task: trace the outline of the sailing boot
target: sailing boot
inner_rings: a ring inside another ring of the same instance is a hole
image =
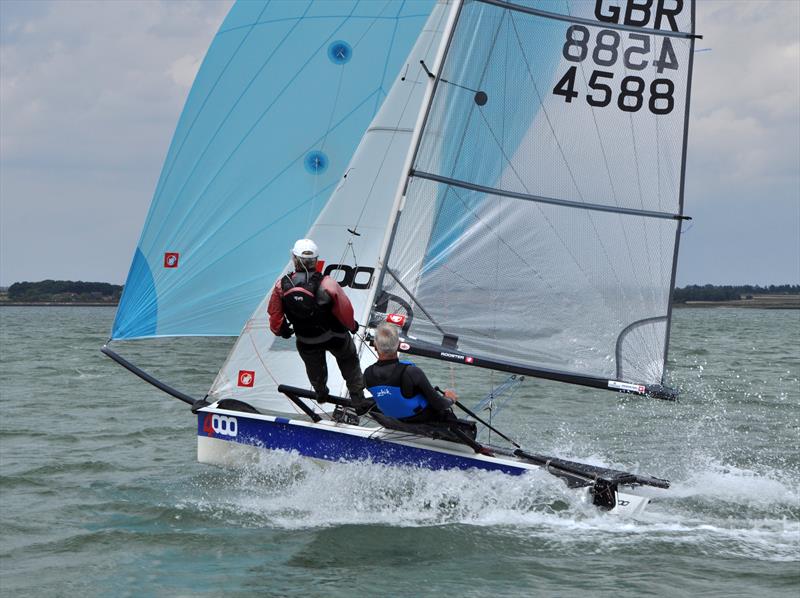
[[[357,413],[352,408],[344,407],[337,405],[334,410],[332,416],[333,420],[338,423],[343,423],[351,425],[359,425],[360,419]]]
[[[355,413],[359,416],[363,415],[370,411],[375,406],[375,402],[371,399],[368,399],[364,396],[363,391],[355,392],[349,392],[350,398],[351,406],[355,411]]]

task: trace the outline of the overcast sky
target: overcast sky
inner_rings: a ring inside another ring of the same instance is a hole
[[[230,5],[230,1],[131,1],[97,2],[0,0],[0,285],[47,278],[123,282],[174,129],[198,65]],[[694,218],[682,236],[677,283],[800,283],[800,2],[793,0],[698,0],[698,32],[704,35],[697,48],[711,48],[695,55],[685,212]]]

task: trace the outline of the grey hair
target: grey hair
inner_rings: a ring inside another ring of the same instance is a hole
[[[379,354],[389,354],[396,353],[399,345],[399,334],[398,329],[395,325],[385,322],[377,326],[375,333],[375,345]]]

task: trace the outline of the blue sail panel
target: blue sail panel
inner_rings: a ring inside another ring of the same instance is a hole
[[[189,335],[236,335],[287,262],[292,241],[304,235],[327,201],[433,7],[433,0],[363,2],[342,0],[321,2],[236,2],[215,37],[193,85],[171,143],[137,249],[112,332],[112,339]]]

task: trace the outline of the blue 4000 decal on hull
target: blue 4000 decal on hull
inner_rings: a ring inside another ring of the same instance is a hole
[[[292,424],[288,419],[278,418],[274,421],[207,413],[199,413],[198,418],[198,435],[264,448],[290,451],[294,450],[305,456],[333,461],[368,461],[390,465],[416,466],[434,470],[475,468],[499,471],[518,476],[527,470],[501,463],[496,463],[420,448],[407,446],[374,438],[366,438],[332,430]]]

